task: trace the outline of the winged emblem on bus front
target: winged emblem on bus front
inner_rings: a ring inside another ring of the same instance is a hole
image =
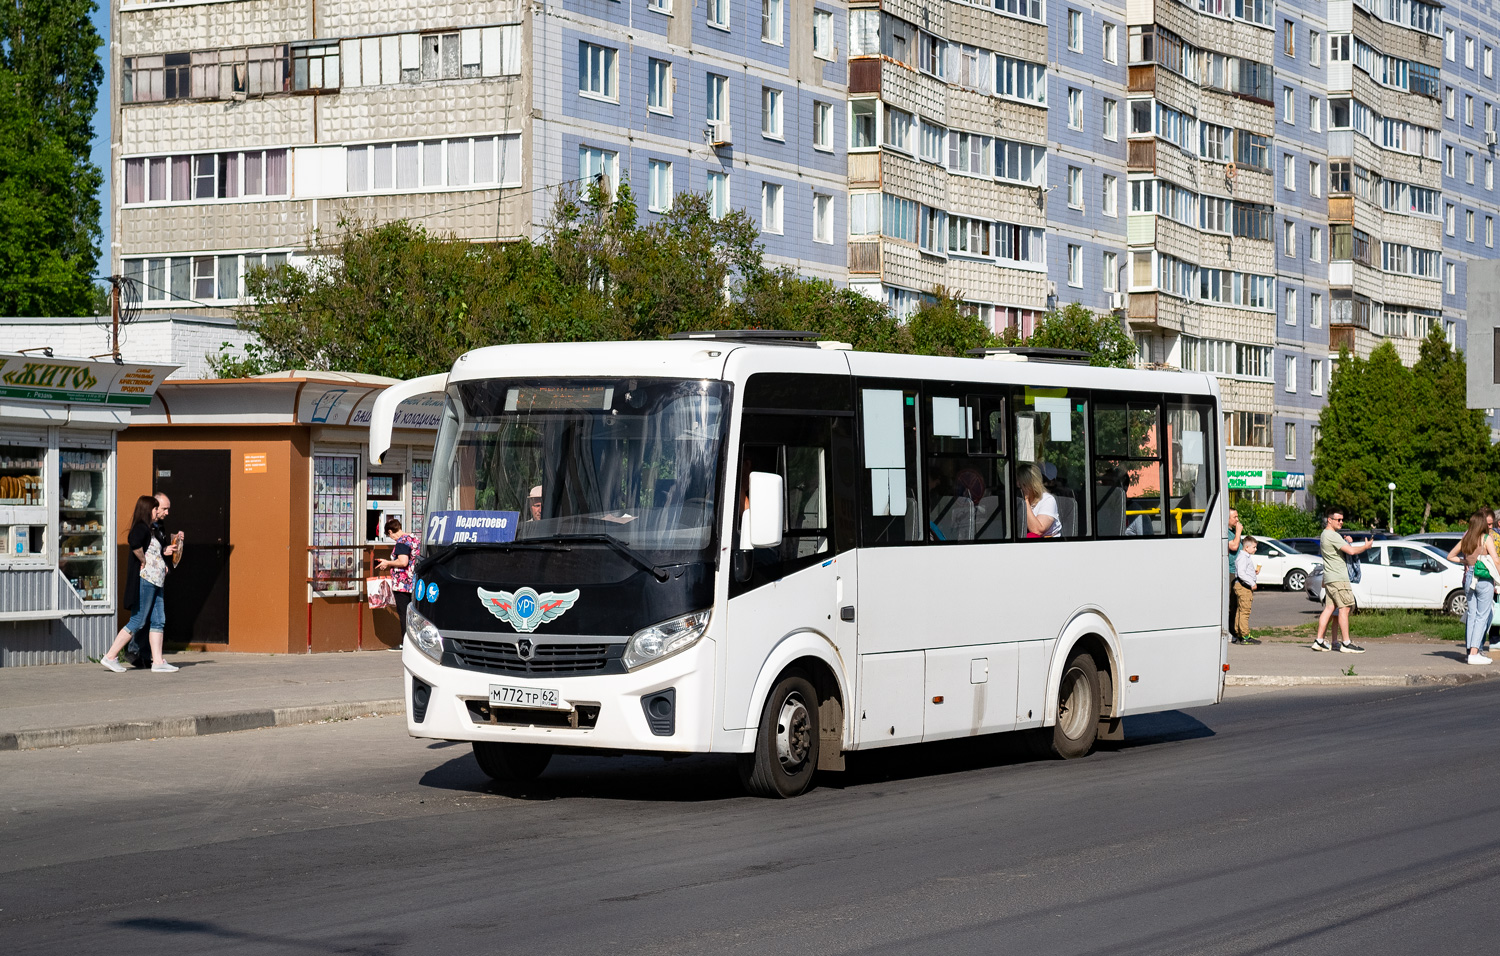
[[[518,633],[531,633],[540,625],[556,619],[573,606],[581,593],[577,589],[561,594],[551,592],[539,593],[529,587],[522,587],[515,592],[491,591],[481,588],[476,588],[479,599],[486,609],[498,619],[509,623]]]

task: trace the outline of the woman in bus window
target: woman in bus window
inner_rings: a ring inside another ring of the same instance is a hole
[[[1021,466],[1018,477],[1018,484],[1023,495],[1026,538],[1061,537],[1061,523],[1056,498],[1046,490],[1040,470],[1033,462]]]

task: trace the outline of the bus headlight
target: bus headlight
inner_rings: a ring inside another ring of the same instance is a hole
[[[441,662],[443,647],[441,634],[438,629],[410,606],[407,612],[406,640],[414,645],[421,652],[436,662]]]
[[[630,639],[623,655],[623,663],[627,670],[632,670],[672,655],[696,643],[705,633],[710,617],[710,610],[703,610],[662,622],[636,632]]]

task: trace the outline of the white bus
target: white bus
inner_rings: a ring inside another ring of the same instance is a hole
[[[841,771],[849,751],[1021,730],[1059,757],[1083,756],[1098,739],[1119,738],[1123,716],[1218,702],[1227,659],[1223,473],[1213,377],[1046,362],[1014,353],[964,359],[865,353],[785,332],[703,334],[674,341],[500,346],[465,353],[448,373],[391,386],[374,406],[370,460],[384,456],[398,403],[422,393],[446,393],[403,657],[411,735],[471,743],[482,770],[500,780],[536,777],[556,752],[735,753],[750,792],[787,798],[806,790],[816,770]]]

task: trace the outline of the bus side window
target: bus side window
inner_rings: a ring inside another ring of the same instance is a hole
[[[1210,402],[1202,398],[1168,398],[1165,407],[1165,440],[1167,448],[1168,492],[1167,531],[1174,536],[1200,536],[1204,533],[1207,514],[1216,495],[1218,470],[1215,454],[1218,444],[1214,429],[1216,415]]]
[[[921,477],[916,448],[919,412],[917,391],[913,388],[879,388],[861,387],[860,392],[860,439],[865,479],[862,491],[862,544],[866,546],[915,543],[926,538],[926,526],[919,499]]]
[[[1089,521],[1087,464],[1088,432],[1087,401],[1081,390],[1058,387],[1027,387],[1016,392],[1013,402],[1013,454],[1018,478],[1013,503],[1016,516],[1016,538],[1027,538],[1026,511],[1021,480],[1022,472],[1035,468],[1045,491],[1055,498],[1063,540],[1089,535]]]
[[[968,392],[970,386],[958,384],[946,386],[929,386],[924,389],[926,417],[924,432],[925,460],[927,540],[942,543],[1007,540],[1007,474],[1004,457],[1004,398],[999,395],[979,395]]]
[[[814,416],[766,416],[746,413],[736,490],[732,590],[736,594],[769,583],[820,560],[822,555],[832,553],[835,546],[834,492],[831,487],[836,419]],[[742,549],[743,517],[748,503],[748,479],[751,472],[770,472],[783,477],[784,497],[783,541],[779,548]]]
[[[1115,401],[1095,393],[1093,397],[1094,434],[1094,494],[1097,535],[1102,538],[1157,536],[1167,533],[1164,525],[1159,432],[1159,408],[1156,401],[1123,396]]]

